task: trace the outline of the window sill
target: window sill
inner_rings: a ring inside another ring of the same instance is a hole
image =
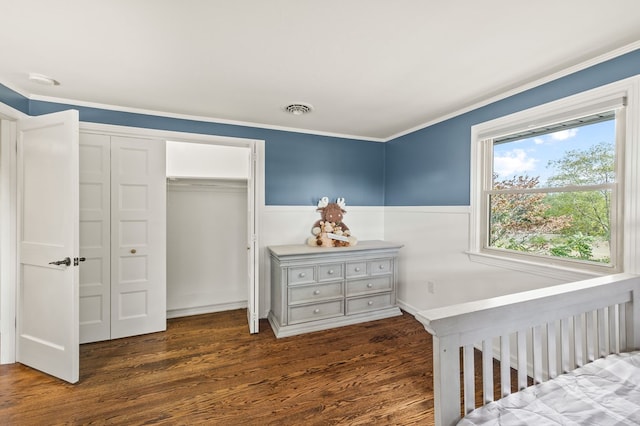
[[[610,274],[615,272],[613,270],[598,272],[590,270],[571,268],[555,264],[552,262],[536,262],[495,255],[487,253],[471,251],[467,251],[466,253],[471,261],[497,267],[514,270],[520,272],[543,276],[568,282],[586,279]]]

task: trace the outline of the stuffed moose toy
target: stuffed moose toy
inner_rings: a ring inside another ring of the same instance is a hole
[[[355,246],[357,243],[357,239],[351,235],[349,228],[342,220],[344,213],[346,214],[344,198],[339,198],[334,202],[329,202],[328,197],[324,197],[318,202],[317,209],[321,214],[321,219],[315,222],[312,228],[313,237],[311,237],[307,240],[307,244],[311,246],[326,247],[342,247]]]

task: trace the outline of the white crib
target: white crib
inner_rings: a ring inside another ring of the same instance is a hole
[[[628,274],[617,274],[530,291],[419,312],[416,317],[433,336],[435,425],[455,425],[466,414],[475,409],[474,360],[474,348],[482,350],[482,383],[484,404],[494,401],[493,364],[494,358],[500,361],[500,399],[511,393],[511,368],[517,369],[517,390],[528,388],[528,383],[532,378],[535,385],[555,378],[560,374],[568,372],[610,354],[637,350],[640,342],[640,276]],[[461,380],[463,384],[463,402],[461,410]],[[464,378],[459,380],[462,365]],[[460,347],[463,354],[460,361]]]

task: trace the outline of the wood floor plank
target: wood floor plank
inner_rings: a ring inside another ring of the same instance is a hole
[[[249,335],[245,310],[238,310],[169,320],[167,332],[82,345],[80,352],[80,383],[71,385],[18,364],[0,366],[0,425],[123,424],[336,425],[358,425],[387,424],[392,425],[433,424],[432,354],[431,337],[410,314],[397,317],[281,339],[275,338],[266,321],[260,322],[261,333]]]

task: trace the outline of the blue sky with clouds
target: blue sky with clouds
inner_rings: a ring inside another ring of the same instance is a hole
[[[531,177],[540,176],[540,183],[544,184],[547,178],[556,172],[547,166],[549,161],[562,158],[568,150],[582,150],[602,142],[615,143],[615,119],[576,128],[568,129],[552,133],[500,144],[494,145],[494,173],[498,173],[498,181],[516,176],[526,175]]]

